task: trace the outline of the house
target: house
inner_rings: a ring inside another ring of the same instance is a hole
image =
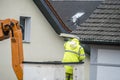
[[[82,43],[90,45],[91,52],[90,61],[90,80],[119,80],[120,78],[119,76],[120,72],[120,53],[120,19],[120,1],[118,0],[106,0],[98,6],[96,10],[94,10],[94,11],[87,20],[78,27],[77,30],[76,30],[71,33],[79,35],[80,39]]]
[[[90,80],[101,80],[101,79],[105,80],[109,79],[111,80],[116,79],[118,80],[119,78],[119,76],[117,74],[119,74],[119,56],[118,52],[119,54],[119,1],[111,1],[107,0],[101,4],[94,12],[84,23],[80,24],[80,27],[76,28],[78,29],[71,32],[74,34],[79,35],[80,39],[81,37],[81,42],[85,44],[89,44],[91,48],[91,61],[90,76]],[[111,77],[107,77],[108,73],[112,72],[114,69],[116,73],[117,72],[116,75],[110,74]]]
[[[58,33],[62,30],[65,32],[66,30],[71,31],[67,28],[62,29],[64,28],[61,25],[65,26],[64,23],[62,24],[59,23],[55,24],[60,26],[56,27],[60,30],[56,31],[51,26],[52,24],[48,22],[48,21],[42,13],[38,8],[34,2],[33,0],[1,0],[0,3],[0,19],[3,20],[7,18],[13,18],[21,22],[19,23],[22,24],[24,30],[23,33],[23,41],[24,57],[24,61],[34,62],[51,61],[61,61],[61,60],[63,56],[64,51],[63,46],[64,42],[62,37],[60,37]],[[7,39],[3,41],[0,41],[0,54],[1,52],[0,61],[0,79],[3,80],[17,80],[17,77],[16,77],[12,68],[12,63],[11,46],[10,39]],[[52,18],[54,18],[53,16]],[[46,0],[43,0],[44,1]]]
[[[59,37],[59,36],[54,30],[46,19],[33,1],[34,0],[1,0],[0,3],[0,19],[3,20],[7,18],[13,18],[20,21],[20,19],[23,26],[25,22],[25,33],[23,42],[24,56],[24,61],[33,61],[37,62],[42,61],[61,61],[61,60],[63,56],[64,51],[63,46],[64,43],[63,38]],[[6,39],[8,40],[0,41],[0,49],[1,47],[0,54],[1,52],[0,61],[0,79],[3,80],[17,80],[12,68],[11,57],[11,46],[10,39]]]
[[[59,36],[56,32],[51,26],[50,24],[42,13],[38,8],[34,2],[35,1],[29,0],[1,0],[0,3],[0,19],[3,20],[7,18],[13,18],[21,22],[19,23],[22,24],[24,30],[23,33],[23,39],[24,57],[24,61],[31,61],[35,62],[46,61],[61,61],[61,60],[63,56],[64,51],[63,46],[64,43],[63,38],[59,37]],[[0,41],[0,54],[1,52],[0,61],[0,79],[3,80],[17,80],[17,79],[12,68],[12,63],[11,46],[10,39],[7,39],[3,41]],[[66,31],[63,29],[62,29],[62,30]],[[58,24],[60,25],[59,22]]]
[[[73,34],[79,35],[81,42],[90,46],[91,50],[90,67],[90,80],[108,80],[106,79],[113,80],[119,80],[119,51],[120,53],[119,48],[120,50],[119,43],[120,38],[119,35],[119,10],[120,6],[119,5],[119,1],[117,0],[114,1],[110,0],[106,0],[106,1],[99,5],[97,8],[89,18],[84,22],[80,24],[78,22],[78,26],[76,30],[72,31]],[[72,29],[70,26],[68,29]],[[61,19],[59,18],[57,17],[57,19]],[[69,25],[70,24],[65,24],[67,25]],[[54,13],[54,14],[58,15],[55,13]],[[62,18],[64,18],[63,16]],[[63,22],[65,23],[65,21]],[[111,75],[108,75],[109,74]]]
[[[92,12],[95,8],[96,7],[90,8],[90,10],[87,8],[86,8],[88,12],[83,13],[84,14],[83,17],[79,18],[78,21],[76,19],[71,21],[71,17],[72,19],[76,12],[69,15],[67,14],[65,14],[69,16],[66,18],[63,17],[65,16],[61,16],[61,15],[57,8],[56,8],[54,3],[58,3],[56,2],[52,2],[52,0],[48,1],[48,0],[10,0],[11,1],[2,0],[0,3],[0,19],[13,18],[19,20],[22,25],[24,28],[23,34],[24,32],[23,38],[24,56],[24,61],[32,62],[57,61],[61,61],[64,51],[63,46],[64,42],[62,37],[59,36],[60,33],[70,33],[79,35],[80,38],[82,43],[87,44],[88,44],[89,41],[84,41],[88,38],[83,38],[79,31],[81,27],[81,25],[84,25],[84,23],[83,23]],[[7,39],[7,40],[0,42],[1,53],[4,53],[0,58],[1,59],[0,64],[2,64],[0,67],[2,68],[0,74],[0,79],[5,80],[17,80],[12,69],[11,62],[11,52],[10,39]],[[85,74],[86,72],[86,80],[89,80],[89,61],[89,56],[88,56],[85,62],[86,69]],[[95,6],[98,6],[100,2],[104,0],[98,0],[99,2],[95,2],[96,3]],[[91,67],[90,70],[92,71],[96,71],[97,68]],[[91,76],[93,76],[97,73],[95,73],[90,76],[91,79],[95,78]],[[91,47],[92,51],[94,52],[94,47]],[[91,3],[87,0],[86,6],[87,5],[89,5],[87,3]],[[91,56],[95,58],[92,53],[91,51]],[[84,21],[80,22],[78,22],[82,20]],[[77,30],[73,30],[76,28],[77,28]],[[93,2],[92,2],[93,5],[95,3]],[[75,3],[73,2],[75,5],[76,3],[75,1]],[[71,27],[74,26],[75,28]],[[98,47],[100,46],[98,45],[97,45]],[[66,22],[69,21],[71,22]],[[92,65],[94,66],[93,64],[90,65]]]

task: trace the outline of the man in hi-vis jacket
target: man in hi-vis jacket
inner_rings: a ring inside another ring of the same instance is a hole
[[[70,39],[64,43],[64,50],[65,48],[64,56],[62,62],[80,62],[84,60],[85,58],[85,53],[83,48],[80,44],[79,39],[75,38],[72,38]],[[65,65],[64,67],[65,67],[66,76],[66,80],[73,80],[73,67],[69,65]]]

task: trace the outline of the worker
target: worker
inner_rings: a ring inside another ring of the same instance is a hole
[[[64,43],[64,50],[65,48],[64,56],[62,62],[82,62],[85,58],[85,53],[83,48],[80,44],[79,39],[75,38],[70,39],[72,38],[69,39],[69,40]],[[64,68],[65,66],[66,80],[73,80],[73,67],[69,65],[65,65]]]

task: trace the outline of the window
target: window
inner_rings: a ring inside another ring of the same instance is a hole
[[[30,42],[30,34],[31,22],[31,17],[21,16],[20,17],[20,24],[22,27],[22,32],[23,42]]]

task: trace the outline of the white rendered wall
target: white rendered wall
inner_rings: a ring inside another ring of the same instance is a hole
[[[12,61],[11,50],[11,46],[10,39],[6,39],[8,40],[0,41],[0,80],[17,80],[17,78],[14,73],[12,66]]]
[[[63,56],[63,42],[62,38],[58,37],[58,36],[54,31],[50,25],[41,13],[34,3],[33,0],[0,0],[0,20],[8,18],[13,18],[19,20],[19,17],[22,16],[26,16],[31,17],[31,42],[29,43],[25,43],[23,44],[24,48],[24,60],[27,61],[52,61],[61,60],[61,59]],[[8,40],[2,41],[0,41],[0,54],[1,52],[0,59],[0,80],[17,80],[16,76],[15,75],[12,66],[11,57],[11,46],[9,38]]]
[[[65,73],[64,66],[63,65],[59,65],[49,64],[50,65],[44,64],[24,64],[24,71],[23,80],[65,80]]]
[[[24,60],[27,61],[56,61],[61,60],[61,59],[63,56],[63,42],[62,38],[59,37],[55,32],[51,26],[47,21],[40,11],[39,10],[33,1],[34,0],[0,0],[0,19],[13,18],[17,19],[18,21],[20,16],[26,16],[31,17],[31,36],[30,43],[24,43]]]

